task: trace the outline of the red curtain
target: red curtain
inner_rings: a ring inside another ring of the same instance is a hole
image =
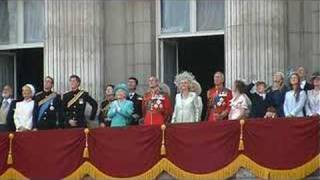
[[[15,133],[12,146],[13,165],[8,165],[7,160],[9,148],[9,142],[8,133],[0,133],[0,176],[10,167],[15,169],[26,177],[33,179],[60,179],[69,175],[87,160],[100,171],[108,176],[121,178],[138,176],[149,170],[164,158],[168,160],[182,170],[195,174],[205,174],[217,171],[231,163],[240,155],[244,155],[263,167],[278,170],[289,170],[303,165],[319,155],[319,119],[311,118],[304,118],[300,119],[277,119],[269,120],[257,119],[245,121],[243,129],[244,150],[239,151],[239,140],[241,132],[241,127],[239,121],[207,122],[187,124],[168,124],[164,132],[160,126],[137,126],[125,128],[105,128],[91,129],[88,135],[89,159],[83,158],[83,152],[85,147],[86,137],[83,129],[54,130],[46,131]],[[160,154],[163,131],[166,152],[164,156]]]

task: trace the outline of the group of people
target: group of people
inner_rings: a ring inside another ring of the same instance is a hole
[[[22,87],[22,99],[14,100],[12,96],[12,88],[8,85],[4,86],[2,93],[2,99],[0,106],[0,131],[20,131],[40,130],[60,128],[75,128],[88,127],[85,115],[86,105],[90,103],[91,110],[90,120],[95,120],[98,111],[99,127],[122,127],[130,125],[150,125],[168,123],[179,123],[198,122],[202,120],[203,102],[201,96],[201,87],[191,72],[182,72],[176,76],[174,82],[178,91],[175,97],[175,105],[171,103],[169,87],[159,81],[155,76],[151,76],[148,80],[149,89],[141,97],[136,91],[139,81],[134,77],[128,78],[127,82],[116,85],[108,84],[105,89],[105,97],[99,108],[97,102],[85,91],[80,89],[81,81],[80,76],[74,75],[69,77],[70,91],[61,96],[53,91],[54,79],[48,75],[44,80],[43,91],[36,93],[34,88],[30,83]],[[282,72],[278,72],[273,75],[273,84],[269,89],[264,81],[253,81],[247,85],[244,81],[238,80],[234,82],[232,90],[226,88],[224,75],[221,71],[214,74],[214,86],[207,93],[207,103],[205,120],[212,122],[224,120],[235,120],[253,118],[295,117],[314,116],[320,117],[320,73],[314,73],[311,78],[310,83],[305,79],[305,71],[303,67],[299,67],[296,71],[291,73],[288,78],[289,82],[287,86],[285,76]]]

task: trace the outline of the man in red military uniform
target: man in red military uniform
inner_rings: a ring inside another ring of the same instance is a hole
[[[210,89],[207,93],[208,103],[207,110],[207,114],[206,116],[208,121],[214,122],[227,119],[231,108],[230,106],[230,102],[232,98],[232,91],[224,87],[224,74],[221,72],[216,72],[214,76],[214,87]]]
[[[142,108],[144,119],[144,124],[147,125],[162,124],[166,123],[169,119],[172,112],[172,107],[168,93],[164,92],[165,91],[161,89],[159,85],[159,80],[155,77],[151,76],[149,79],[149,89],[144,95],[142,104]]]

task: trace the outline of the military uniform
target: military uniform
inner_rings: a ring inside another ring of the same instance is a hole
[[[75,91],[70,91],[64,94],[63,97],[62,101],[63,109],[64,121],[66,125],[66,127],[72,128],[79,127],[87,127],[87,124],[85,118],[85,113],[86,103],[88,103],[91,105],[92,109],[90,117],[90,120],[94,120],[96,115],[97,109],[97,102],[86,92],[82,90],[77,90]],[[69,125],[69,120],[72,120],[71,119],[76,121],[77,122],[75,127],[71,127],[70,123]]]
[[[212,87],[207,93],[208,102],[207,109],[207,114],[206,116],[208,121],[210,121],[214,122],[218,121],[218,116],[222,113],[224,112],[229,113],[231,109],[230,102],[232,98],[232,91],[226,88],[218,89],[216,87]],[[223,119],[225,120],[228,118],[227,114]]]
[[[163,124],[168,122],[172,113],[172,107],[170,99],[168,94],[163,92],[159,92],[153,93],[150,91],[144,94],[142,105],[142,110],[144,117],[144,125],[156,125]]]
[[[44,91],[40,91],[42,92],[37,93],[34,99],[38,107],[37,122],[36,128],[41,129],[53,129],[59,127],[63,128],[61,101],[61,96],[55,92],[50,91],[46,92]]]

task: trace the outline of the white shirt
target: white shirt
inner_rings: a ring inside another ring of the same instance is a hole
[[[130,93],[129,94],[129,99],[132,99],[134,97],[135,93],[136,92],[132,92]]]
[[[201,104],[198,103],[198,96],[193,92],[189,92],[188,97],[182,97],[182,94],[180,93],[176,95],[176,103],[174,108],[174,112],[172,118],[172,123],[182,123],[193,122],[197,122],[200,120],[200,116],[201,112],[200,113]]]
[[[300,84],[301,89],[305,89],[304,88],[307,82],[305,81],[307,80],[302,80]]]
[[[306,95],[305,91],[301,90],[300,93],[299,99],[300,100],[296,101],[296,97],[293,90],[289,90],[291,91],[286,92],[284,104],[284,113],[286,117],[290,116],[297,117],[304,117],[303,109],[306,103],[307,98]]]
[[[313,116],[311,115],[316,114],[320,115],[320,91],[313,90],[309,90],[307,93],[307,99],[306,108],[306,112],[307,116]]]
[[[14,118],[14,122],[17,130],[18,132],[20,128],[24,128],[30,130],[32,129],[33,125],[33,117],[34,101],[32,100],[30,101],[25,101],[17,102],[16,107],[13,118]]]

